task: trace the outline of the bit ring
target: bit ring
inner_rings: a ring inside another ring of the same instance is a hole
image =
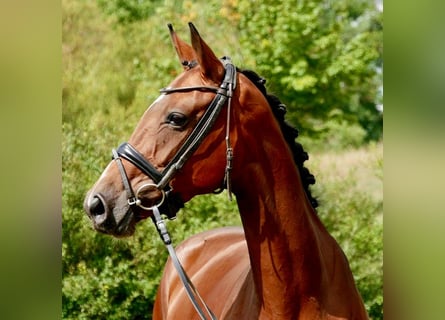
[[[155,207],[160,207],[163,203],[165,199],[165,191],[161,189],[162,190],[158,189],[157,185],[152,183],[148,183],[144,184],[137,189],[135,197],[136,197],[136,205],[140,207],[145,210],[151,210]],[[155,189],[161,192],[162,196],[161,200],[156,204],[152,206],[148,207],[142,205],[141,201],[138,196],[141,191],[147,189]]]

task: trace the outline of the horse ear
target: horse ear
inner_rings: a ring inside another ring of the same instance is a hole
[[[187,69],[190,64],[191,61],[196,60],[196,55],[192,47],[188,44],[179,38],[175,31],[174,30],[172,24],[168,24],[168,29],[169,27],[171,39],[177,53],[179,59],[185,70],[186,69]]]
[[[201,72],[205,78],[209,79],[217,83],[221,83],[224,73],[224,67],[222,63],[215,55],[208,45],[204,41],[199,34],[197,30],[194,25],[190,21],[189,26],[191,34],[191,38],[192,46],[196,53],[196,57],[201,68]]]

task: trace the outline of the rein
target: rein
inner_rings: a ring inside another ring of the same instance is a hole
[[[169,184],[176,174],[199,146],[212,128],[223,106],[227,103],[226,141],[226,165],[224,177],[224,181],[228,194],[229,199],[232,200],[230,174],[232,169],[233,151],[230,141],[230,131],[231,99],[236,88],[236,68],[232,63],[229,57],[222,57],[225,70],[225,75],[222,83],[219,87],[203,86],[195,86],[175,88],[165,88],[160,90],[161,93],[166,94],[194,91],[210,91],[216,93],[216,95],[193,130],[180,148],[162,172],[158,171],[143,155],[127,142],[122,143],[118,148],[112,150],[112,157],[117,163],[127,195],[127,201],[130,207],[139,207],[145,210],[152,210],[153,214],[151,217],[162,240],[166,246],[172,261],[185,288],[191,302],[202,320],[207,320],[206,315],[198,303],[198,299],[212,320],[217,319],[203,300],[187,275],[180,262],[173,247],[172,242],[161,213],[165,214],[170,219],[174,219],[178,210],[183,206],[183,200],[171,193],[172,189]],[[122,158],[126,159],[154,181],[143,185],[134,193],[122,162]],[[138,195],[145,189],[159,190],[162,194],[162,198],[157,204],[151,207],[145,207]]]

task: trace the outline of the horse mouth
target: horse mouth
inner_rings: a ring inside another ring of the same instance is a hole
[[[120,221],[114,229],[109,233],[112,235],[116,237],[127,237],[133,235],[135,231],[135,226],[137,222],[135,217],[136,217],[132,209],[133,208],[128,208],[128,209],[121,221]]]
[[[151,211],[143,210],[139,209],[135,215],[135,217],[136,223],[143,220],[148,219],[146,218],[151,217]]]
[[[104,222],[99,224],[93,221],[93,226],[96,231],[104,234],[113,236],[118,238],[122,238],[132,236],[135,232],[137,223],[151,216],[151,211],[143,210],[139,208],[128,206],[126,211],[123,216],[119,221],[112,213],[107,217]]]
[[[137,223],[151,216],[151,211],[143,210],[139,208],[129,207],[127,211],[121,221],[117,225],[109,234],[116,237],[127,237],[132,236],[135,232]]]
[[[133,206],[129,206],[124,216],[121,220],[111,232],[105,232],[114,236],[119,237],[127,237],[133,235],[136,229],[136,224],[152,216],[152,210],[143,209],[139,207]],[[143,203],[148,206],[153,205],[160,199],[158,198],[155,199],[151,198],[145,198]],[[177,212],[180,208],[178,207],[172,210],[170,207],[171,211]]]
[[[124,194],[117,200],[108,205],[105,197],[99,193],[92,197],[87,196],[84,206],[88,216],[92,220],[94,229],[98,232],[118,238],[131,237],[135,232],[136,226],[139,222],[153,216],[153,211],[150,209],[155,206],[158,206],[161,212],[171,219],[175,217],[178,210],[184,206],[178,194],[166,196],[164,193],[157,190],[149,189],[147,190],[143,189],[139,194],[140,205],[130,205]],[[164,202],[168,196],[169,200]]]

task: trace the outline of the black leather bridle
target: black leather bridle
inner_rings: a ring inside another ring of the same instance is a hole
[[[112,150],[112,156],[118,166],[127,196],[127,200],[131,209],[136,206],[143,209],[152,211],[152,219],[162,240],[166,246],[172,262],[176,269],[190,300],[202,320],[207,319],[206,314],[213,320],[217,320],[215,316],[203,300],[187,275],[180,262],[173,247],[172,242],[161,213],[166,215],[170,219],[174,219],[178,210],[183,206],[182,200],[172,192],[170,182],[191,156],[211,130],[223,107],[227,102],[226,145],[226,166],[224,180],[224,185],[228,192],[229,198],[231,200],[231,190],[230,173],[232,168],[233,152],[230,142],[230,129],[231,99],[236,87],[236,68],[232,63],[229,57],[224,57],[220,60],[224,63],[225,75],[222,83],[219,87],[203,86],[196,86],[173,88],[165,88],[160,90],[161,93],[166,94],[195,91],[208,91],[216,93],[216,95],[196,125],[183,144],[162,172],[158,170],[139,152],[127,142],[122,143],[118,148]],[[134,192],[122,162],[122,158],[126,159],[154,181],[143,185]],[[151,189],[161,191],[162,195],[160,202],[150,207],[145,207],[138,196],[144,189]],[[198,299],[203,307],[198,304]]]
[[[153,207],[145,207],[142,203],[138,196],[144,189],[158,189],[162,194],[161,201],[155,206],[159,208],[161,213],[166,215],[170,219],[174,219],[178,210],[183,207],[183,202],[179,197],[171,193],[171,188],[169,184],[172,179],[199,146],[210,131],[224,105],[228,102],[226,136],[227,158],[225,177],[224,184],[228,191],[229,197],[231,197],[230,174],[232,167],[233,151],[231,147],[229,135],[231,98],[236,87],[236,68],[232,63],[229,57],[224,57],[220,60],[224,63],[225,73],[223,81],[220,87],[203,86],[197,86],[173,88],[165,88],[160,90],[161,93],[168,94],[179,92],[200,91],[206,91],[215,92],[216,95],[198,122],[181,147],[167,165],[162,172],[158,170],[139,152],[131,145],[127,142],[122,143],[117,149],[113,149],[113,159],[117,162],[125,189],[127,193],[128,203],[130,207],[137,206],[145,210],[149,210]],[[144,184],[135,192],[134,192],[122,163],[122,158],[127,160],[135,166],[154,181],[154,183]]]

